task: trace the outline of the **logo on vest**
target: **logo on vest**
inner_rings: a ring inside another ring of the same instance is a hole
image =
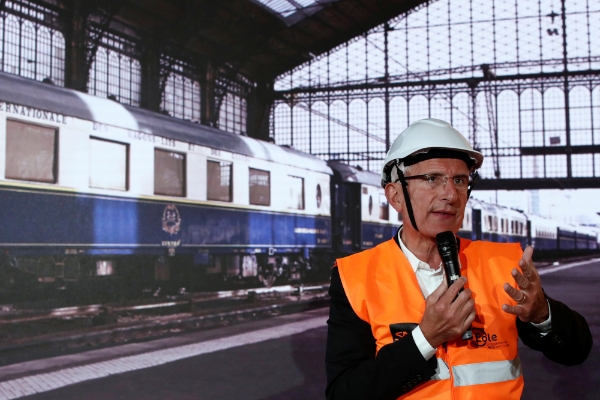
[[[406,336],[419,325],[415,323],[396,323],[389,325],[391,334],[394,342]]]
[[[471,342],[478,347],[486,347],[489,349],[498,349],[510,346],[507,341],[499,341],[497,334],[485,332],[482,328],[472,328],[473,338],[472,336]]]

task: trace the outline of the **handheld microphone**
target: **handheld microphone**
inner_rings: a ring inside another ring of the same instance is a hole
[[[444,266],[448,288],[457,280],[460,278],[460,265],[458,257],[458,251],[455,234],[449,230],[436,235],[436,244]],[[462,334],[462,340],[468,340],[472,338],[472,331],[470,328]]]

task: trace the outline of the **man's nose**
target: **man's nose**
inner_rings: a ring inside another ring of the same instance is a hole
[[[458,192],[456,187],[453,181],[446,176],[442,185],[441,184],[442,192],[444,198],[449,200],[450,201],[454,201],[458,196]]]

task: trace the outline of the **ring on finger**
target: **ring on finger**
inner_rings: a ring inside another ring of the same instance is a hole
[[[520,304],[524,303],[526,299],[526,297],[525,293],[521,291],[522,292],[520,292],[522,296],[520,300],[517,300],[517,303]]]

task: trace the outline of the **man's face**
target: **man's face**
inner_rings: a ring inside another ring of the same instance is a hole
[[[426,179],[419,179],[407,180],[408,186],[408,191],[413,210],[415,221],[420,233],[425,236],[434,239],[437,234],[444,231],[458,232],[462,222],[467,201],[466,186],[461,189],[456,186],[453,178],[468,179],[469,171],[465,162],[457,159],[431,159],[412,165],[405,175],[407,177],[425,174],[436,177],[437,186],[430,184]],[[410,221],[405,204],[402,209],[404,229],[414,230]]]

